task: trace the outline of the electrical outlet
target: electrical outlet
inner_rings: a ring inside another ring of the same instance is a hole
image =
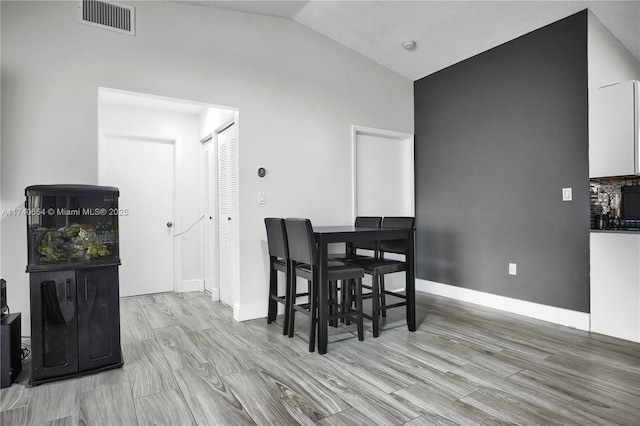
[[[562,188],[562,200],[565,201],[572,201],[572,188]]]
[[[508,270],[510,275],[517,275],[517,265],[514,263],[509,263],[509,265]]]

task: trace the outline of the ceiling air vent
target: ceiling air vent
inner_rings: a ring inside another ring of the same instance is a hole
[[[131,35],[135,35],[135,8],[132,6],[124,5],[112,2],[93,0],[82,0],[79,6],[80,16],[80,22],[90,25],[106,29]]]

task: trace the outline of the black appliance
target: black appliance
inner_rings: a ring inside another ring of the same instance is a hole
[[[639,226],[638,221],[640,221],[640,185],[630,186],[626,185],[621,187],[621,192],[622,196],[621,203],[622,216],[628,224],[630,220],[631,222],[636,224],[635,228]]]

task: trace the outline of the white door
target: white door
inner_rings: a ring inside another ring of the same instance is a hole
[[[233,307],[233,295],[235,291],[237,282],[237,259],[238,255],[237,244],[238,239],[237,218],[237,170],[238,152],[236,132],[236,124],[231,125],[217,134],[218,154],[218,227],[219,281],[220,301]]]
[[[203,143],[203,171],[204,237],[204,288],[213,295],[213,300],[219,300],[219,293],[215,283],[216,279],[215,268],[215,251],[217,244],[215,223],[216,211],[215,196],[216,192],[215,183],[215,169],[214,140],[211,138]]]
[[[173,230],[172,226],[174,211],[174,142],[169,140],[111,135],[106,135],[104,140],[100,174],[100,184],[118,187],[120,191],[119,206],[122,212],[119,216],[119,235],[121,266],[119,271],[120,296],[128,296],[170,291],[174,290]]]

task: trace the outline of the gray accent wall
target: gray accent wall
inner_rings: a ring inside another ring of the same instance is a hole
[[[576,311],[589,312],[589,188],[588,165],[587,14],[585,10],[419,80],[415,82],[415,156],[417,248],[417,278]],[[562,190],[565,186],[573,189],[573,201],[562,201]],[[517,276],[508,275],[508,263],[517,263]]]

